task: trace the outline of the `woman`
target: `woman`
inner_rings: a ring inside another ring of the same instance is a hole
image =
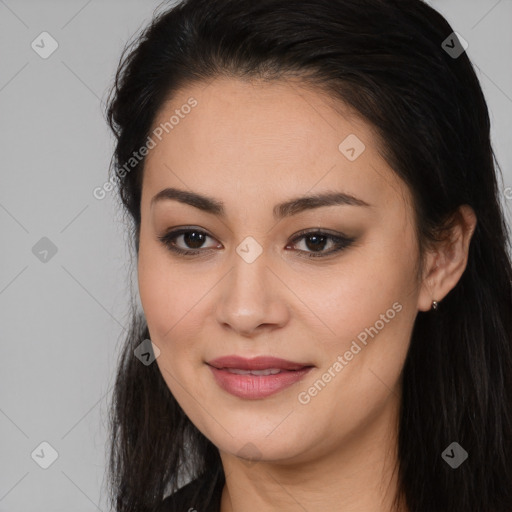
[[[512,270],[507,248],[508,235],[500,205],[486,103],[462,41],[440,14],[419,0],[188,0],[159,14],[122,56],[106,115],[117,140],[112,175],[131,223],[142,311],[134,305],[132,324],[118,372],[112,404],[110,476],[113,505],[118,512],[184,510],[238,512],[281,510],[512,512]]]

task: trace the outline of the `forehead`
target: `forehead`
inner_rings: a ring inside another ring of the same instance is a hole
[[[156,193],[159,189],[174,185],[205,192],[218,191],[217,197],[238,197],[242,194],[253,199],[284,194],[292,196],[309,191],[313,192],[333,188],[349,193],[364,192],[366,201],[374,203],[392,201],[398,193],[402,196],[407,195],[406,188],[379,153],[380,140],[372,127],[341,102],[335,101],[324,93],[291,81],[258,82],[236,79],[220,78],[207,83],[195,83],[176,92],[161,108],[153,123],[152,134],[159,133],[161,138],[152,135],[155,145],[146,158],[144,181],[144,188]]]

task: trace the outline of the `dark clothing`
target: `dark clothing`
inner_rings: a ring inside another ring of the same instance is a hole
[[[224,484],[223,478],[215,483],[204,479],[198,478],[185,485],[173,494],[163,500],[156,512],[219,512],[222,492]],[[206,497],[207,503],[206,508],[200,506],[199,501],[200,497],[203,501]]]

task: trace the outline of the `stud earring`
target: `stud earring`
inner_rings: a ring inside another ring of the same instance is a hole
[[[439,303],[435,300],[433,300],[432,303],[432,310],[437,311],[438,309],[438,307]]]

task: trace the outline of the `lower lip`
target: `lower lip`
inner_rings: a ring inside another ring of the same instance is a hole
[[[247,374],[243,375],[232,373],[224,369],[220,369],[209,366],[218,384],[222,389],[235,396],[245,399],[261,399],[272,395],[288,387],[301,380],[313,367],[307,367],[299,370],[291,371],[284,370],[280,373],[272,375],[257,375]]]

